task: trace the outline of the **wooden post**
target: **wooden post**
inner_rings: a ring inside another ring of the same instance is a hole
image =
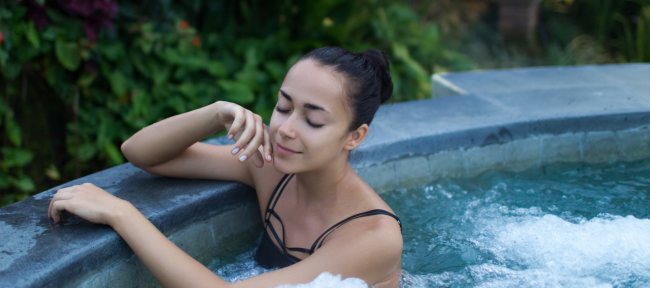
[[[533,39],[538,20],[538,10],[541,0],[492,0],[499,5],[499,32],[504,39],[529,40]]]

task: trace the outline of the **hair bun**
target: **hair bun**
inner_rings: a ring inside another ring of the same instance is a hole
[[[392,96],[393,92],[393,84],[391,76],[389,67],[389,63],[384,53],[380,50],[374,49],[370,49],[372,50],[367,50],[360,53],[363,58],[373,67],[381,84],[380,95],[380,103],[384,103]]]

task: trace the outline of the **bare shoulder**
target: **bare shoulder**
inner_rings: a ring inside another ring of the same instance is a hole
[[[382,283],[377,287],[386,287],[385,283],[397,283],[401,274],[401,261],[403,242],[400,226],[397,220],[387,215],[380,214],[371,216],[359,218],[349,222],[333,232],[316,252],[308,258],[320,253],[333,258],[329,261],[337,262],[336,266],[341,268],[340,272],[345,277],[354,277],[363,279],[370,285]]]
[[[403,243],[400,223],[397,219],[385,214],[376,214],[371,216],[367,216],[355,219],[343,225],[330,235],[322,245],[329,244],[326,242],[336,242],[340,241],[350,243],[349,241],[364,243],[370,241],[375,248],[382,249],[397,250],[401,253]]]
[[[399,218],[386,202],[364,181],[359,177],[359,185],[355,188],[359,190],[354,194],[358,195],[353,201],[360,204],[357,210],[367,212],[372,211],[383,210],[383,212],[375,212],[370,215],[358,218],[347,223],[337,230],[341,230],[339,234],[347,235],[348,234],[360,234],[371,235],[380,234],[386,236],[394,235],[396,237],[388,237],[386,245],[392,242],[398,243],[401,249],[401,222],[394,217]],[[386,212],[392,214],[387,216]],[[364,236],[362,235],[354,235],[357,236]]]
[[[265,163],[263,167],[259,168],[251,164],[247,166],[248,171],[251,176],[252,181],[251,185],[256,191],[261,211],[264,216],[266,205],[270,199],[271,195],[275,188],[285,175],[276,169],[275,168],[272,163]]]
[[[370,213],[365,216],[358,218],[348,222],[333,232],[325,241],[334,243],[339,242],[343,245],[346,243],[355,243],[361,247],[365,247],[371,253],[378,253],[385,256],[381,258],[387,263],[392,263],[396,260],[400,262],[403,243],[401,222],[398,216],[380,196],[360,178],[362,183],[358,186],[359,194],[362,198],[358,199],[358,203],[362,203],[360,210],[364,213]],[[380,212],[369,212],[371,211],[378,211]],[[329,243],[323,243],[324,246]]]

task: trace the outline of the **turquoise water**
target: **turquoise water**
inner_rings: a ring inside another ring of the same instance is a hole
[[[417,189],[401,189],[381,195],[402,220],[404,228],[404,246],[402,264],[404,272],[403,287],[650,287],[650,164],[650,160],[628,164],[618,164],[607,166],[557,166],[521,173],[489,172],[470,179],[443,179]],[[232,281],[250,277],[266,271],[254,263],[252,256],[257,243],[247,243],[235,254],[213,263],[212,267],[217,274]]]

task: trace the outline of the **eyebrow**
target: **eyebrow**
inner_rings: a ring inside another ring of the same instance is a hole
[[[304,106],[305,108],[315,110],[320,110],[325,112],[329,112],[323,108],[323,107],[309,103],[305,103]],[[280,94],[281,93],[283,97],[285,97],[288,101],[293,102],[291,96],[282,90],[280,90]]]

